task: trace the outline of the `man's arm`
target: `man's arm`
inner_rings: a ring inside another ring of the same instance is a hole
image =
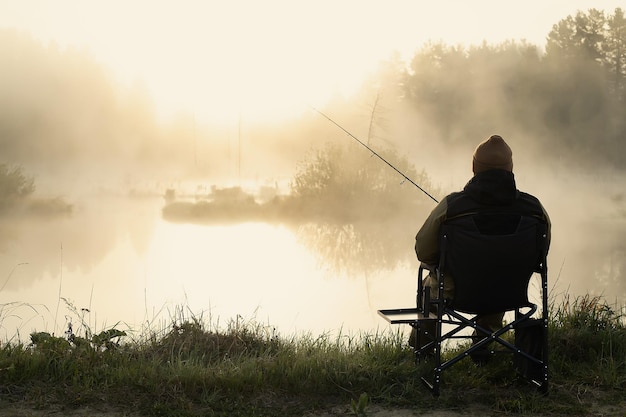
[[[416,236],[415,249],[417,257],[421,262],[430,265],[437,265],[439,260],[439,235],[442,222],[446,219],[447,207],[447,198],[444,198],[433,210],[428,217],[419,231]]]

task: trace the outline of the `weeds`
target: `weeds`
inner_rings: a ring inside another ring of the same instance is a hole
[[[113,328],[93,333],[85,319],[80,322],[80,335],[74,333],[70,321],[64,338],[42,332],[33,333],[29,344],[4,343],[0,348],[0,398],[7,401],[29,401],[41,407],[61,403],[68,407],[105,403],[151,415],[197,416],[204,415],[293,415],[340,406],[358,416],[365,416],[372,405],[392,407],[399,406],[420,410],[439,408],[462,410],[471,407],[481,407],[489,413],[556,414],[588,414],[593,403],[602,402],[617,409],[623,406],[622,393],[626,385],[626,338],[621,313],[598,298],[582,297],[553,307],[550,323],[551,371],[552,390],[549,398],[541,397],[529,384],[517,379],[506,356],[484,367],[475,367],[471,361],[463,361],[446,371],[444,394],[436,402],[419,381],[418,376],[428,370],[429,363],[415,365],[412,351],[405,346],[405,336],[401,330],[352,335],[341,332],[336,337],[329,334],[282,337],[271,327],[238,316],[221,328],[184,308],[175,309],[168,326],[151,330],[133,338],[132,333]],[[87,312],[74,310],[80,317]]]
[[[596,332],[607,330],[624,330],[624,316],[621,311],[617,311],[616,307],[609,305],[601,296],[592,296],[588,294],[576,298],[572,301],[567,294],[561,304],[551,308],[551,322],[554,328],[583,329],[586,331]]]
[[[586,295],[572,300],[568,297],[559,305],[552,308],[550,323],[550,347],[559,355],[553,355],[553,366],[558,366],[562,373],[588,386],[598,386],[612,388],[622,388],[626,383],[626,328],[622,310],[607,303],[602,297]]]

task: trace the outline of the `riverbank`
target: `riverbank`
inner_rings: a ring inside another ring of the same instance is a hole
[[[192,316],[179,316],[168,328],[150,330],[134,341],[123,332],[112,328],[87,338],[72,334],[62,338],[43,333],[33,333],[29,345],[4,343],[0,348],[0,416],[167,416],[186,417],[209,416],[292,416],[325,417],[346,416],[407,417],[413,415],[452,417],[463,415],[622,416],[626,405],[623,393],[626,386],[626,332],[621,311],[605,303],[601,298],[586,296],[550,308],[550,392],[546,397],[514,372],[509,355],[497,355],[487,365],[479,366],[465,359],[444,372],[440,397],[434,399],[419,381],[419,375],[429,373],[432,365],[425,361],[416,365],[404,333],[400,330],[355,336],[304,335],[285,338],[275,333],[271,327],[253,322],[233,321],[221,332]]]

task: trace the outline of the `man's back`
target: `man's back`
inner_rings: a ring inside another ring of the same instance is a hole
[[[528,304],[527,292],[529,280],[534,273],[540,271],[545,265],[546,222],[537,216],[520,213],[495,211],[487,213],[472,213],[451,218],[443,224],[441,234],[441,261],[438,267],[444,275],[451,275],[454,279],[454,295],[450,301],[450,306],[454,309],[470,313],[489,314],[515,309]]]
[[[503,212],[512,212],[535,216],[546,221],[548,225],[548,245],[550,240],[550,221],[547,213],[537,198],[529,194],[517,190],[511,160],[510,164],[511,170],[505,169],[492,169],[484,163],[479,165],[482,169],[477,169],[474,163],[475,174],[466,185],[462,191],[453,193],[445,197],[430,214],[417,234],[415,248],[418,259],[425,264],[437,265],[439,252],[439,242],[438,235],[442,223],[448,219],[461,215],[469,213],[498,211]],[[496,144],[491,146],[507,146],[500,136],[494,143],[493,136],[482,144]]]

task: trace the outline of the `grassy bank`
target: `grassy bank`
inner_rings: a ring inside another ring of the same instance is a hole
[[[83,336],[69,334],[71,340],[40,333],[31,335],[31,343],[4,343],[0,349],[0,403],[27,402],[34,407],[70,409],[84,406],[132,411],[149,416],[284,416],[320,412],[338,406],[355,415],[367,415],[368,408],[375,406],[409,408],[417,411],[431,409],[465,410],[471,407],[480,407],[496,414],[511,413],[553,415],[587,415],[592,414],[615,415],[626,406],[623,394],[626,383],[626,332],[620,312],[599,298],[581,297],[552,307],[550,323],[551,387],[549,397],[541,396],[534,388],[513,373],[508,355],[483,367],[477,367],[469,360],[461,362],[444,373],[442,396],[435,400],[419,382],[418,373],[427,369],[427,364],[416,365],[402,329],[378,334],[301,336],[283,337],[269,327],[238,318],[220,330],[181,307],[166,330],[147,330],[134,341],[122,331],[112,329],[93,335],[87,330]]]

